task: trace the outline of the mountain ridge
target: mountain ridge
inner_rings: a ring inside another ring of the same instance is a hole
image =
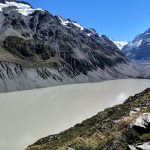
[[[124,51],[124,53],[129,57],[127,58],[138,60],[149,60],[150,58],[150,45],[149,47],[150,43],[150,29],[149,29],[144,32],[136,36],[133,41],[129,43],[130,44],[124,46],[122,50]]]
[[[93,82],[113,79],[126,78],[134,78],[143,77],[137,66],[134,65],[117,47],[108,37],[104,35],[100,36],[94,29],[87,29],[78,24],[77,22],[66,19],[59,16],[54,16],[45,10],[39,9],[35,9],[29,4],[25,2],[17,2],[5,1],[5,5],[1,3],[0,20],[0,53],[1,71],[0,69],[1,77],[0,83],[3,88],[1,88],[1,92],[30,89],[50,86],[64,84],[86,82]],[[19,75],[16,73],[20,72]]]

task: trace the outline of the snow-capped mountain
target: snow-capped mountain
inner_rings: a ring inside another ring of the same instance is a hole
[[[37,10],[44,11],[41,9],[33,9],[32,6],[27,3],[21,3],[13,1],[6,1],[6,2],[3,0],[2,1],[4,2],[0,3],[0,11],[3,11],[3,9],[11,7],[19,13],[21,13],[23,15],[27,16],[31,14],[35,11]]]
[[[146,60],[150,59],[150,29],[149,29],[143,33],[138,35],[139,36],[136,36],[134,40],[127,45],[122,48],[124,49],[122,49],[129,58],[139,60]]]
[[[116,46],[108,37],[104,35],[100,36],[94,29],[89,29],[85,28],[75,21],[58,16],[54,16],[47,11],[40,9],[35,9],[29,4],[25,2],[12,0],[0,0],[0,80],[0,92],[9,91],[21,90],[44,87],[63,84],[85,82],[93,82],[113,79],[133,77],[139,77],[139,71],[135,67]]]
[[[129,43],[126,41],[113,41],[116,46],[117,46],[121,51],[123,47]]]

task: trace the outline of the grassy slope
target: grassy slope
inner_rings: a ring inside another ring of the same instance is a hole
[[[144,112],[150,112],[150,105],[149,107],[150,99],[150,89],[148,89],[143,92],[132,97],[131,97],[124,102],[124,104],[118,105],[114,107],[106,109],[105,111],[99,113],[93,117],[84,121],[80,124],[78,124],[74,127],[67,130],[59,134],[46,137],[46,138],[41,139],[32,145],[27,148],[26,150],[65,150],[67,146],[68,147],[74,148],[76,150],[93,150],[110,149],[110,150],[114,149],[123,150],[127,149],[128,145],[128,144],[133,145],[137,144],[135,143],[150,141],[150,133],[139,134],[138,132],[133,129],[130,128],[130,123],[137,117]],[[141,110],[135,114],[131,115],[128,114],[130,114],[130,110],[134,110],[136,108],[141,108]]]

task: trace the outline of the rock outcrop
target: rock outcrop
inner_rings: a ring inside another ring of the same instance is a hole
[[[148,133],[149,132],[150,134],[150,113],[145,113],[143,114],[137,118],[136,119],[133,123],[132,121],[131,127],[133,128],[138,132],[142,134],[144,133]]]

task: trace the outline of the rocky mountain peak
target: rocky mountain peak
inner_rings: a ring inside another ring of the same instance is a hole
[[[150,29],[149,29],[144,32],[136,36],[133,41],[130,42],[130,43],[123,47],[123,49],[122,49],[129,58],[139,60],[146,60],[150,59]]]

